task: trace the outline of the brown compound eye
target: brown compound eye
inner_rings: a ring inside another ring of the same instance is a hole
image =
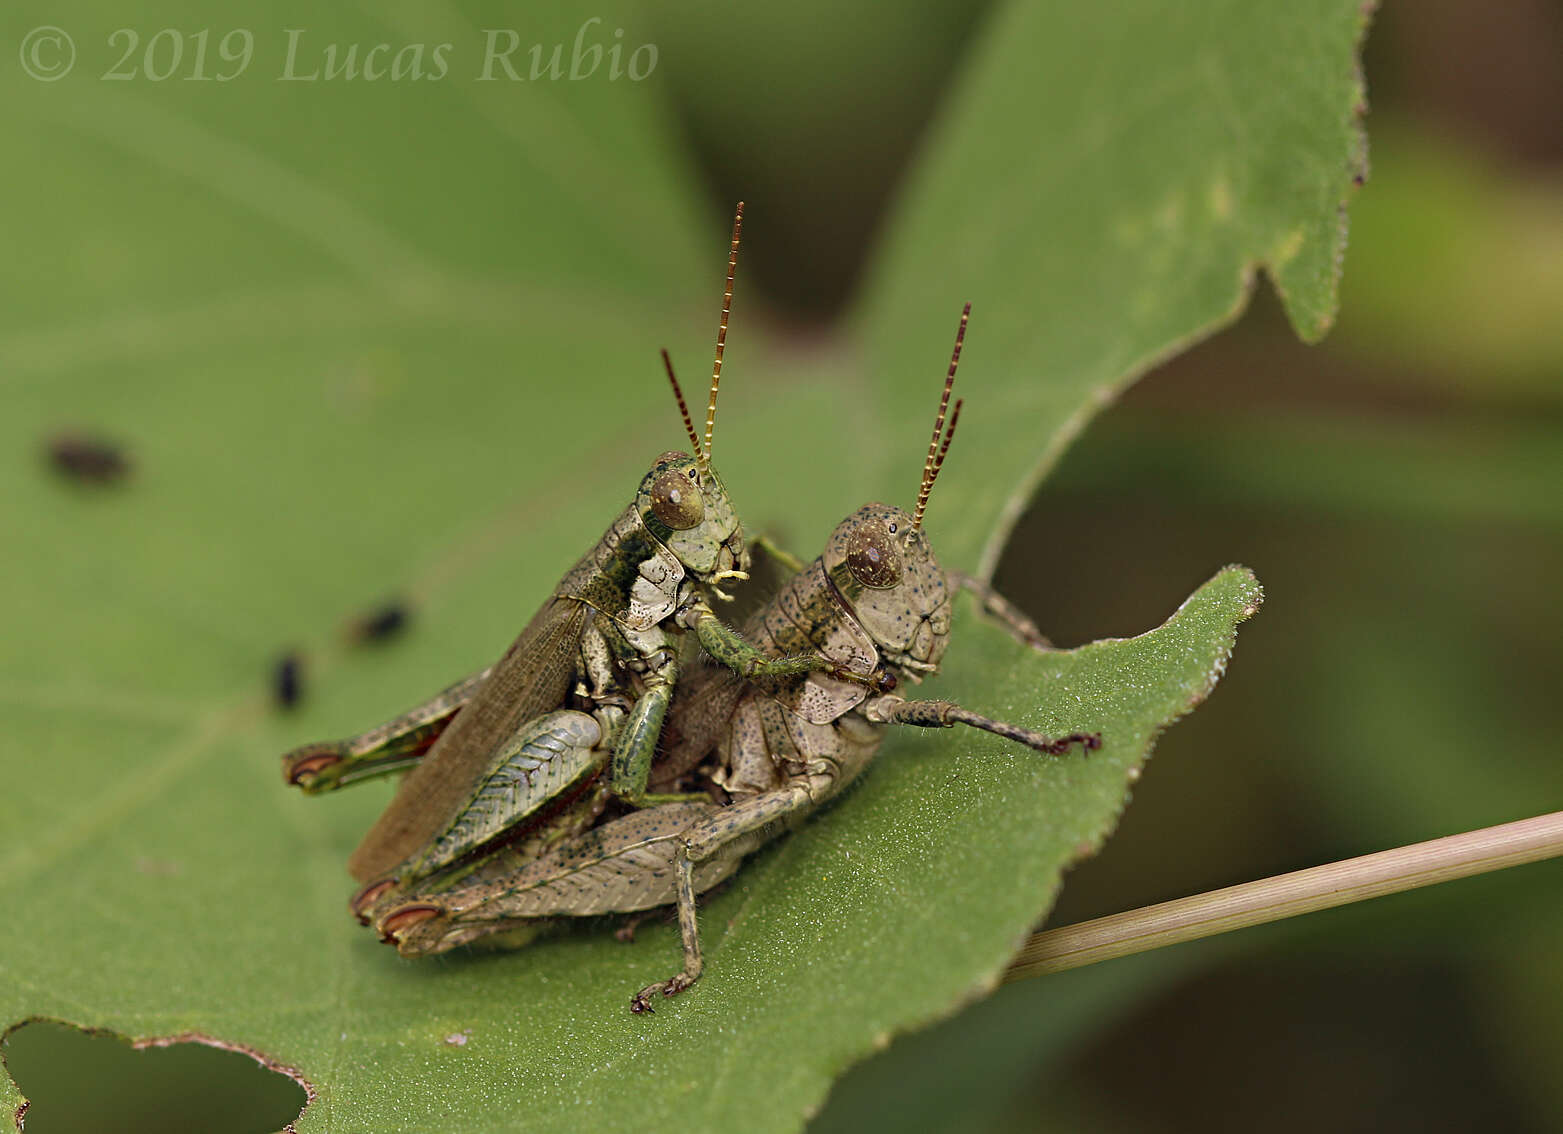
[[[901,559],[891,535],[879,521],[870,521],[860,526],[849,536],[846,553],[846,563],[851,574],[862,585],[877,589],[893,587],[900,581],[902,573]]]
[[[680,531],[695,527],[704,519],[705,511],[701,490],[688,476],[678,471],[671,470],[659,476],[653,483],[650,494],[653,514],[670,529]]]

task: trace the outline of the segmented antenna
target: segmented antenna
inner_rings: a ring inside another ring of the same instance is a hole
[[[929,495],[949,447],[962,404],[958,399],[950,417],[948,430],[945,429],[946,415],[971,306],[968,301],[963,309],[928,453],[925,462],[922,480],[914,514],[913,531],[919,530],[925,512]]]
[[[708,406],[703,447],[697,447],[697,460],[702,473],[708,471],[716,404],[732,298],[744,204],[741,200],[736,207],[732,233],[728,271],[718,335]]]
[[[692,452],[698,457],[701,450],[700,439],[693,425],[692,419],[680,386],[675,375],[668,351],[664,348],[661,353],[667,375],[671,384],[689,437],[692,443]]]
[[[942,466],[955,431],[961,409],[963,405],[963,399],[957,399],[951,410],[949,422],[937,457],[933,466],[933,477],[936,478]]]

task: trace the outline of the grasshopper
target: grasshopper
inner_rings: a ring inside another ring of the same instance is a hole
[[[641,989],[630,1001],[633,1012],[651,1012],[653,997],[675,995],[699,979],[702,968],[695,897],[733,873],[747,855],[833,798],[870,764],[889,725],[973,726],[1055,756],[1076,744],[1096,749],[1101,735],[1078,733],[1055,739],[980,715],[946,700],[905,700],[887,680],[876,690],[828,671],[738,676],[707,666],[681,688],[666,729],[669,748],[648,781],[670,799],[678,789],[705,788],[713,799],[678,801],[612,818],[538,853],[534,844],[503,848],[460,869],[439,873],[375,910],[380,936],[407,957],[437,953],[493,934],[496,944],[519,945],[554,919],[677,905],[685,961],[679,974]],[[836,526],[822,555],[806,566],[793,559],[796,574],[744,629],[772,657],[818,652],[855,676],[874,671],[916,683],[937,671],[949,641],[953,588],[970,588],[1024,643],[1046,646],[1035,626],[981,582],[940,568],[922,526],[929,495],[948,450],[962,403],[946,416],[970,306],[963,313],[913,514],[883,503],[868,503]]]
[[[313,794],[411,766],[392,801],[348,862],[361,887],[351,905],[361,919],[439,870],[470,868],[480,847],[523,830],[537,850],[590,824],[612,796],[635,808],[688,799],[688,793],[650,794],[646,785],[659,734],[678,679],[681,641],[689,630],[708,654],[746,677],[822,670],[853,680],[876,682],[817,655],[775,658],[749,643],[715,617],[705,592],[724,598],[721,582],[747,578],[749,554],[736,513],[709,458],[742,220],[741,202],[735,217],[703,442],[697,433],[665,351],[663,357],[695,454],[665,453],[656,459],[633,500],[555,589],[501,659],[386,724],[346,740],[305,745],[283,756],[285,779]]]

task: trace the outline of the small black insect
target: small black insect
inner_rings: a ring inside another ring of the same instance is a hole
[[[276,663],[273,675],[273,694],[278,707],[287,710],[293,709],[302,697],[302,680],[303,658],[297,651],[290,651],[282,656]]]
[[[130,462],[123,447],[106,439],[82,433],[63,433],[50,438],[46,445],[46,455],[59,474],[80,482],[98,484],[109,484],[123,479],[130,472]]]
[[[391,600],[373,609],[351,622],[348,628],[348,639],[356,644],[377,644],[393,639],[405,630],[411,616],[411,606],[400,600]]]

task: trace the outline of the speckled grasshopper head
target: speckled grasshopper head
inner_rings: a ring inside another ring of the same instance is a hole
[[[717,473],[707,465],[702,473],[700,458],[673,451],[662,454],[641,482],[635,505],[648,531],[669,548],[693,575],[708,583],[741,576],[749,567],[749,554],[737,514]]]
[[[970,309],[969,303],[963,311],[913,514],[884,503],[869,503],[842,522],[832,533],[822,559],[829,579],[881,651],[884,663],[918,682],[923,674],[935,672],[948,645],[951,621],[951,589],[948,576],[935,557],[922,521],[931,489],[946,456],[963,403],[950,407],[950,397]]]
[[[948,645],[951,621],[951,595],[946,575],[934,555],[927,534],[913,525],[913,516],[898,507],[875,502],[858,509],[832,532],[822,559],[831,582],[879,649],[883,663],[918,680],[920,674],[935,671]]]

